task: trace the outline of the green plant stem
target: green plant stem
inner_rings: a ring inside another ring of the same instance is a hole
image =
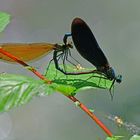
[[[1,48],[0,49],[0,53],[4,54],[5,55],[13,60],[18,63],[25,67],[27,69],[31,71],[38,77],[43,80],[48,84],[51,84],[51,80],[49,80],[44,76],[41,74],[34,68],[30,66],[26,63],[15,56],[6,51]]]
[[[110,137],[114,136],[113,135],[109,129],[99,120],[97,116],[93,113],[82,103],[76,98],[73,96],[66,96],[75,103],[78,102],[78,106],[87,114],[92,118],[103,131]]]

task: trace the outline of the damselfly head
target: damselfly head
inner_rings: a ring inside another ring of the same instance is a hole
[[[122,75],[117,75],[119,76],[115,76],[117,77],[115,78],[117,83],[121,83],[122,81]]]
[[[116,77],[114,69],[111,67],[109,67],[105,73],[108,79],[113,80],[114,79],[117,83],[121,83],[122,79],[122,75],[117,75]]]

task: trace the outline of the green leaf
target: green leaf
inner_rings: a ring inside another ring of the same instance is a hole
[[[61,73],[61,72],[56,71],[55,67],[52,65],[49,70],[47,74],[47,78],[52,80],[52,84],[47,84],[42,80],[36,80],[33,78],[31,78],[19,75],[8,74],[2,73],[4,74],[0,74],[0,112],[9,110],[10,109],[26,103],[30,101],[34,96],[51,94],[55,91],[57,91],[67,96],[71,95],[75,95],[78,91],[83,90],[85,90],[91,88],[101,88],[105,89],[105,88],[109,89],[112,82],[102,77],[100,79],[101,75],[95,74],[78,75],[71,76],[67,76]],[[88,78],[92,76],[96,76],[97,77]],[[57,76],[56,77],[56,72],[57,72]]]
[[[140,136],[136,135],[135,135],[131,137],[130,140],[140,140]]]
[[[54,90],[58,91],[67,96],[72,95],[74,95],[78,92],[82,90],[85,90],[94,88],[109,89],[112,83],[113,82],[107,79],[102,75],[100,75],[95,73],[91,74],[73,75],[65,75],[56,69],[54,65],[50,65],[49,69],[46,73],[45,76],[49,79],[53,81],[53,84],[52,82],[51,86]],[[94,69],[91,69],[77,70],[71,67],[67,66],[67,71],[77,72],[86,71],[90,71]]]
[[[52,90],[41,80],[36,80],[32,78],[22,76],[18,75],[6,74],[0,74],[0,112],[7,111],[12,108],[20,105],[25,104],[31,100],[33,96],[51,94],[52,92]]]
[[[123,138],[123,136],[113,136],[111,137],[107,137],[106,140],[119,140]]]
[[[10,21],[10,15],[6,13],[2,12],[0,12],[0,32],[2,32],[9,23]]]

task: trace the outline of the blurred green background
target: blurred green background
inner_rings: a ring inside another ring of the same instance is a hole
[[[94,33],[99,44],[106,55],[110,63],[114,68],[117,74],[123,74],[123,81],[120,85],[116,84],[115,89],[115,93],[113,101],[111,101],[109,93],[107,90],[100,90],[100,89],[84,91],[76,96],[79,99],[89,107],[94,109],[97,115],[108,127],[115,135],[125,135],[125,140],[126,140],[132,135],[125,129],[119,128],[112,122],[105,117],[110,114],[121,116],[125,121],[133,123],[140,127],[140,98],[139,87],[140,75],[139,77],[140,66],[139,62],[140,58],[140,10],[140,0],[70,0],[0,0],[0,11],[9,12],[12,16],[11,22],[4,32],[0,34],[0,43],[15,42],[22,42],[26,43],[31,42],[39,42],[62,43],[63,36],[66,32],[70,32],[70,28],[73,18],[80,17],[86,21]],[[35,98],[29,103],[18,108],[15,108],[8,112],[0,115],[0,140],[69,140],[101,140],[105,139],[106,135],[87,115],[73,105],[73,103],[60,94],[56,93],[46,97]],[[25,75],[34,76],[32,73],[22,68],[21,66],[0,62],[0,72],[5,72]],[[43,72],[52,56],[51,53],[49,56],[30,64],[36,67],[39,71]],[[82,58],[74,48],[72,51],[73,56],[85,67],[92,67],[92,65]]]

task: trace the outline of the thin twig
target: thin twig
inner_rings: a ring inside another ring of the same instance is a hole
[[[114,136],[113,135],[109,129],[100,121],[96,115],[92,112],[82,103],[76,98],[73,96],[66,96],[75,103],[78,102],[78,106],[87,114],[91,117],[102,130],[110,137]]]
[[[78,106],[88,115],[97,123],[97,126],[98,124],[100,128],[110,137],[114,136],[113,135],[109,129],[97,118],[99,117],[96,117],[96,115],[90,111],[87,107],[76,98],[73,96],[65,96],[67,97],[75,103],[78,102]],[[0,53],[1,53],[12,59],[26,68],[31,71],[37,76],[41,79],[45,81],[48,85],[49,84],[53,83],[41,74],[35,69],[24,62],[18,58],[7,52],[1,48],[0,49]]]

